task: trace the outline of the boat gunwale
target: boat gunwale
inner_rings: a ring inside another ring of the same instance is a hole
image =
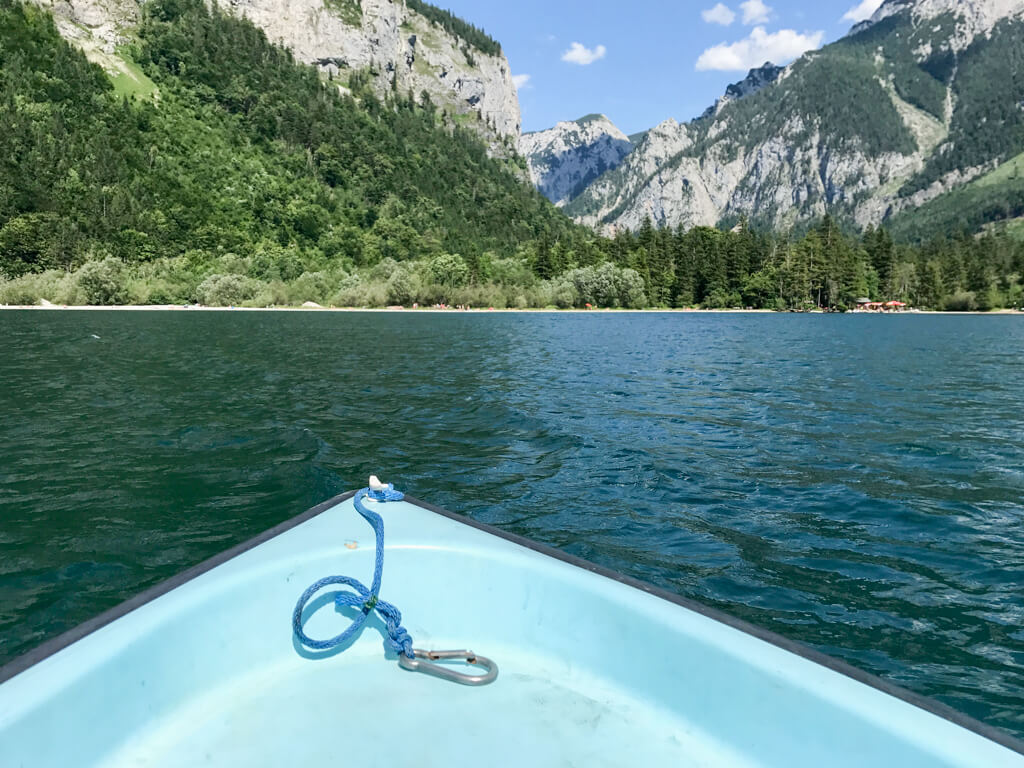
[[[404,500],[417,507],[597,575],[639,590],[756,638],[939,717],[1023,756],[1024,741],[1001,729],[978,720],[932,698],[916,693],[806,645],[712,607],[557,549],[407,495]],[[0,666],[0,685],[69,646],[135,610],[254,548],[314,518],[353,497],[357,491],[349,491],[331,498],[231,548],[209,558],[119,604]]]

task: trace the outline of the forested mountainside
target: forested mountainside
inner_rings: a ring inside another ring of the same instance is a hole
[[[965,4],[950,0],[888,0],[873,18],[836,43],[802,57],[751,94],[725,100],[697,120],[682,125],[670,119],[649,132],[621,164],[593,181],[564,210],[589,225],[635,228],[649,215],[658,226],[730,225],[744,215],[756,226],[783,229],[830,213],[851,227],[888,224],[901,236],[918,238],[938,232],[977,231],[986,223],[1024,215],[1024,178],[1001,169],[1024,151],[1024,0],[980,0]]]
[[[491,159],[476,136],[459,128],[426,97],[421,107],[399,90],[380,100],[369,85],[371,74],[351,73],[346,93],[269,41],[251,22],[206,7],[202,0],[155,0],[147,5],[129,55],[136,79],[113,81],[59,36],[50,15],[12,0],[0,0],[0,268],[11,277],[40,267],[71,268],[101,252],[131,263],[178,257],[194,263],[228,252],[251,255],[268,270],[289,274],[338,257],[356,263],[445,252],[473,258],[492,249],[510,253],[543,233],[562,238],[576,229],[520,177],[523,170],[510,161]]]
[[[301,63],[246,19],[208,7],[202,0],[153,0],[145,5],[131,44],[119,51],[126,69],[107,72],[62,38],[48,12],[13,0],[0,0],[0,303],[189,304],[263,306],[312,302],[345,306],[429,303],[514,306],[849,308],[858,297],[907,300],[921,307],[963,309],[1021,305],[1024,246],[999,230],[978,238],[936,239],[919,248],[896,244],[883,229],[851,238],[829,217],[798,238],[757,232],[742,222],[730,232],[707,228],[657,230],[645,219],[634,234],[623,229],[611,240],[573,223],[523,179],[523,166],[491,155],[485,143],[422,93],[418,99],[394,85],[379,97],[372,72],[352,72],[343,89],[322,69]],[[660,140],[653,130],[642,141]]]
[[[509,66],[498,42],[476,27],[422,0],[235,0],[219,5],[222,12],[246,18],[263,30],[268,40],[290,49],[297,60],[315,66],[343,87],[354,74],[361,78],[360,87],[370,86],[380,99],[393,88],[406,95],[410,90],[418,101],[425,91],[435,106],[451,113],[453,119],[487,139],[494,153],[511,155],[520,131],[519,103]],[[136,73],[128,51],[145,13],[145,0],[33,0],[54,14],[61,33],[109,72],[130,81]]]

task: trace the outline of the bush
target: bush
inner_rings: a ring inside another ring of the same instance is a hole
[[[579,295],[575,287],[571,281],[564,276],[553,279],[549,281],[550,289],[550,300],[544,303],[543,306],[553,305],[561,309],[566,309],[574,307],[581,303]]]
[[[740,293],[730,293],[719,290],[715,290],[708,295],[703,304],[704,308],[711,309],[727,309],[743,306],[743,301]]]
[[[305,272],[292,283],[290,293],[293,304],[301,304],[308,301],[323,303],[331,292],[330,280],[324,272]]]
[[[623,269],[618,274],[616,284],[619,297],[619,306],[624,308],[641,309],[647,306],[647,299],[643,279],[638,272],[632,269]]]
[[[254,297],[257,291],[258,285],[251,280],[241,275],[222,275],[214,274],[205,279],[198,287],[196,292],[199,303],[208,306],[234,306]]]
[[[535,285],[538,280],[525,259],[509,258],[490,260],[487,268],[491,279],[496,283],[505,286],[513,286],[530,287]]]
[[[457,288],[465,285],[468,281],[470,274],[469,268],[463,258],[456,254],[442,254],[429,260],[429,269],[431,280],[447,288]]]
[[[297,279],[304,271],[302,260],[293,248],[285,248],[273,242],[263,242],[257,248],[249,263],[248,276],[268,281],[277,280],[291,281]],[[221,272],[234,272],[234,269],[225,269]]]
[[[505,309],[509,304],[509,299],[503,287],[492,283],[484,284],[471,284],[453,292],[451,299],[452,303],[476,308],[489,307]]]
[[[242,302],[242,306],[257,307],[285,306],[290,303],[291,299],[288,285],[278,279],[267,283],[258,283],[254,296]]]
[[[977,308],[980,311],[988,311],[1002,307],[1005,302],[1002,292],[994,286],[976,294]]]
[[[252,263],[251,259],[244,258],[233,253],[226,253],[218,259],[214,268],[218,273],[225,274],[247,275],[252,270]]]
[[[133,304],[146,305],[161,305],[182,304],[188,301],[188,294],[181,292],[180,288],[161,278],[142,278],[130,282],[129,287],[130,300]]]
[[[398,268],[393,271],[386,284],[387,303],[391,305],[406,305],[412,303],[415,295],[416,283],[412,275],[404,269]]]
[[[382,307],[388,303],[387,283],[363,280],[359,275],[354,274],[345,278],[331,300],[332,305],[343,307]]]
[[[378,261],[370,271],[370,276],[373,280],[386,281],[390,278],[394,271],[399,268],[398,262],[388,256]]]
[[[38,304],[41,298],[56,304],[75,304],[76,283],[68,273],[56,270],[50,270],[45,272],[25,275],[10,281],[0,281],[0,304],[27,306]]]
[[[622,269],[607,262],[593,267],[583,267],[569,271],[561,278],[571,283],[575,297],[573,306],[582,306],[589,303],[594,306],[633,308],[641,308],[646,305],[643,280],[634,269]],[[565,291],[560,289],[559,299],[564,299]],[[561,301],[555,300],[555,304],[561,307]]]
[[[127,303],[129,296],[127,286],[127,279],[122,262],[112,256],[108,256],[100,261],[87,261],[76,273],[77,283],[86,304],[94,305],[113,305]]]
[[[976,311],[978,306],[974,292],[966,291],[959,291],[946,299],[944,307],[945,311]]]

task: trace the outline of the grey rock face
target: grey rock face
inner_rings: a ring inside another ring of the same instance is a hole
[[[623,160],[633,149],[633,144],[605,115],[591,115],[576,121],[561,122],[551,129],[522,135],[517,146],[527,161],[532,181],[543,194],[558,205],[563,205],[573,198],[592,181],[602,174],[619,166]]]
[[[770,62],[766,62],[762,67],[751,69],[746,77],[742,80],[729,85],[726,89],[725,94],[721,97],[701,115],[701,120],[718,114],[727,103],[743,98],[759,91],[765,87],[776,82],[784,71],[783,67],[776,66]]]
[[[411,91],[417,98],[426,90],[433,102],[459,116],[459,122],[478,131],[499,150],[518,139],[521,126],[519,102],[507,59],[503,55],[488,56],[467,47],[465,43],[410,9],[400,0],[358,0],[361,11],[356,17],[337,11],[322,0],[229,0],[220,7],[247,18],[264,30],[268,39],[290,48],[298,60],[315,65],[344,85],[348,72],[371,68],[377,73],[376,86],[381,93],[390,89],[394,79],[401,93]],[[140,0],[35,0],[54,13],[61,33],[88,52],[101,51],[109,59],[139,21],[141,6]]]
[[[887,0],[878,9],[869,21],[859,25],[859,30],[897,14],[908,14],[917,25],[951,13],[957,19],[956,30],[949,40],[949,46],[955,53],[965,49],[979,36],[987,34],[1000,20],[1021,15],[1024,11],[1024,4],[1019,0]]]
[[[852,36],[896,15],[892,53],[879,47],[873,61],[874,104],[892,114],[907,138],[902,144],[889,135],[870,144],[837,129],[836,106],[830,117],[819,111],[828,94],[806,93],[807,83],[826,89],[828,81],[800,78],[799,67],[830,56],[829,49],[808,54],[784,69],[766,65],[727,89],[723,97],[694,122],[681,125],[670,119],[651,131],[617,168],[597,178],[564,209],[579,221],[609,233],[621,227],[636,229],[648,215],[657,226],[715,225],[724,219],[744,215],[781,228],[829,212],[842,212],[860,225],[877,224],[900,210],[912,209],[993,169],[994,162],[951,170],[915,193],[901,196],[899,190],[934,158],[949,150],[950,130],[957,106],[952,81],[934,83],[946,89],[945,108],[928,111],[902,98],[891,73],[897,61],[906,66],[907,38],[913,60],[921,64],[938,55],[963,51],[976,40],[984,40],[1003,19],[1024,19],[1024,0],[887,0],[870,21],[855,26]],[[758,93],[758,112],[737,103]],[[832,67],[829,77],[842,77],[840,66]],[[760,128],[771,118],[774,126],[768,134]]]

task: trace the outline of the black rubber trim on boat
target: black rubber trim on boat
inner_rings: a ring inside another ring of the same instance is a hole
[[[167,580],[155,585],[139,594],[16,658],[0,668],[0,684],[92,633],[146,604],[222,564],[311,519],[355,495],[355,491],[349,491],[328,500],[230,549],[218,554]]]
[[[592,573],[640,590],[757,638],[922,709],[1024,756],[1024,742],[1002,730],[986,724],[932,699],[912,692],[795,641],[731,616],[716,609],[545,545],[406,495],[406,501],[425,510]],[[295,517],[282,523],[155,586],[0,667],[0,684],[108,624],[220,565],[313,518],[355,495],[350,491],[330,499]]]

